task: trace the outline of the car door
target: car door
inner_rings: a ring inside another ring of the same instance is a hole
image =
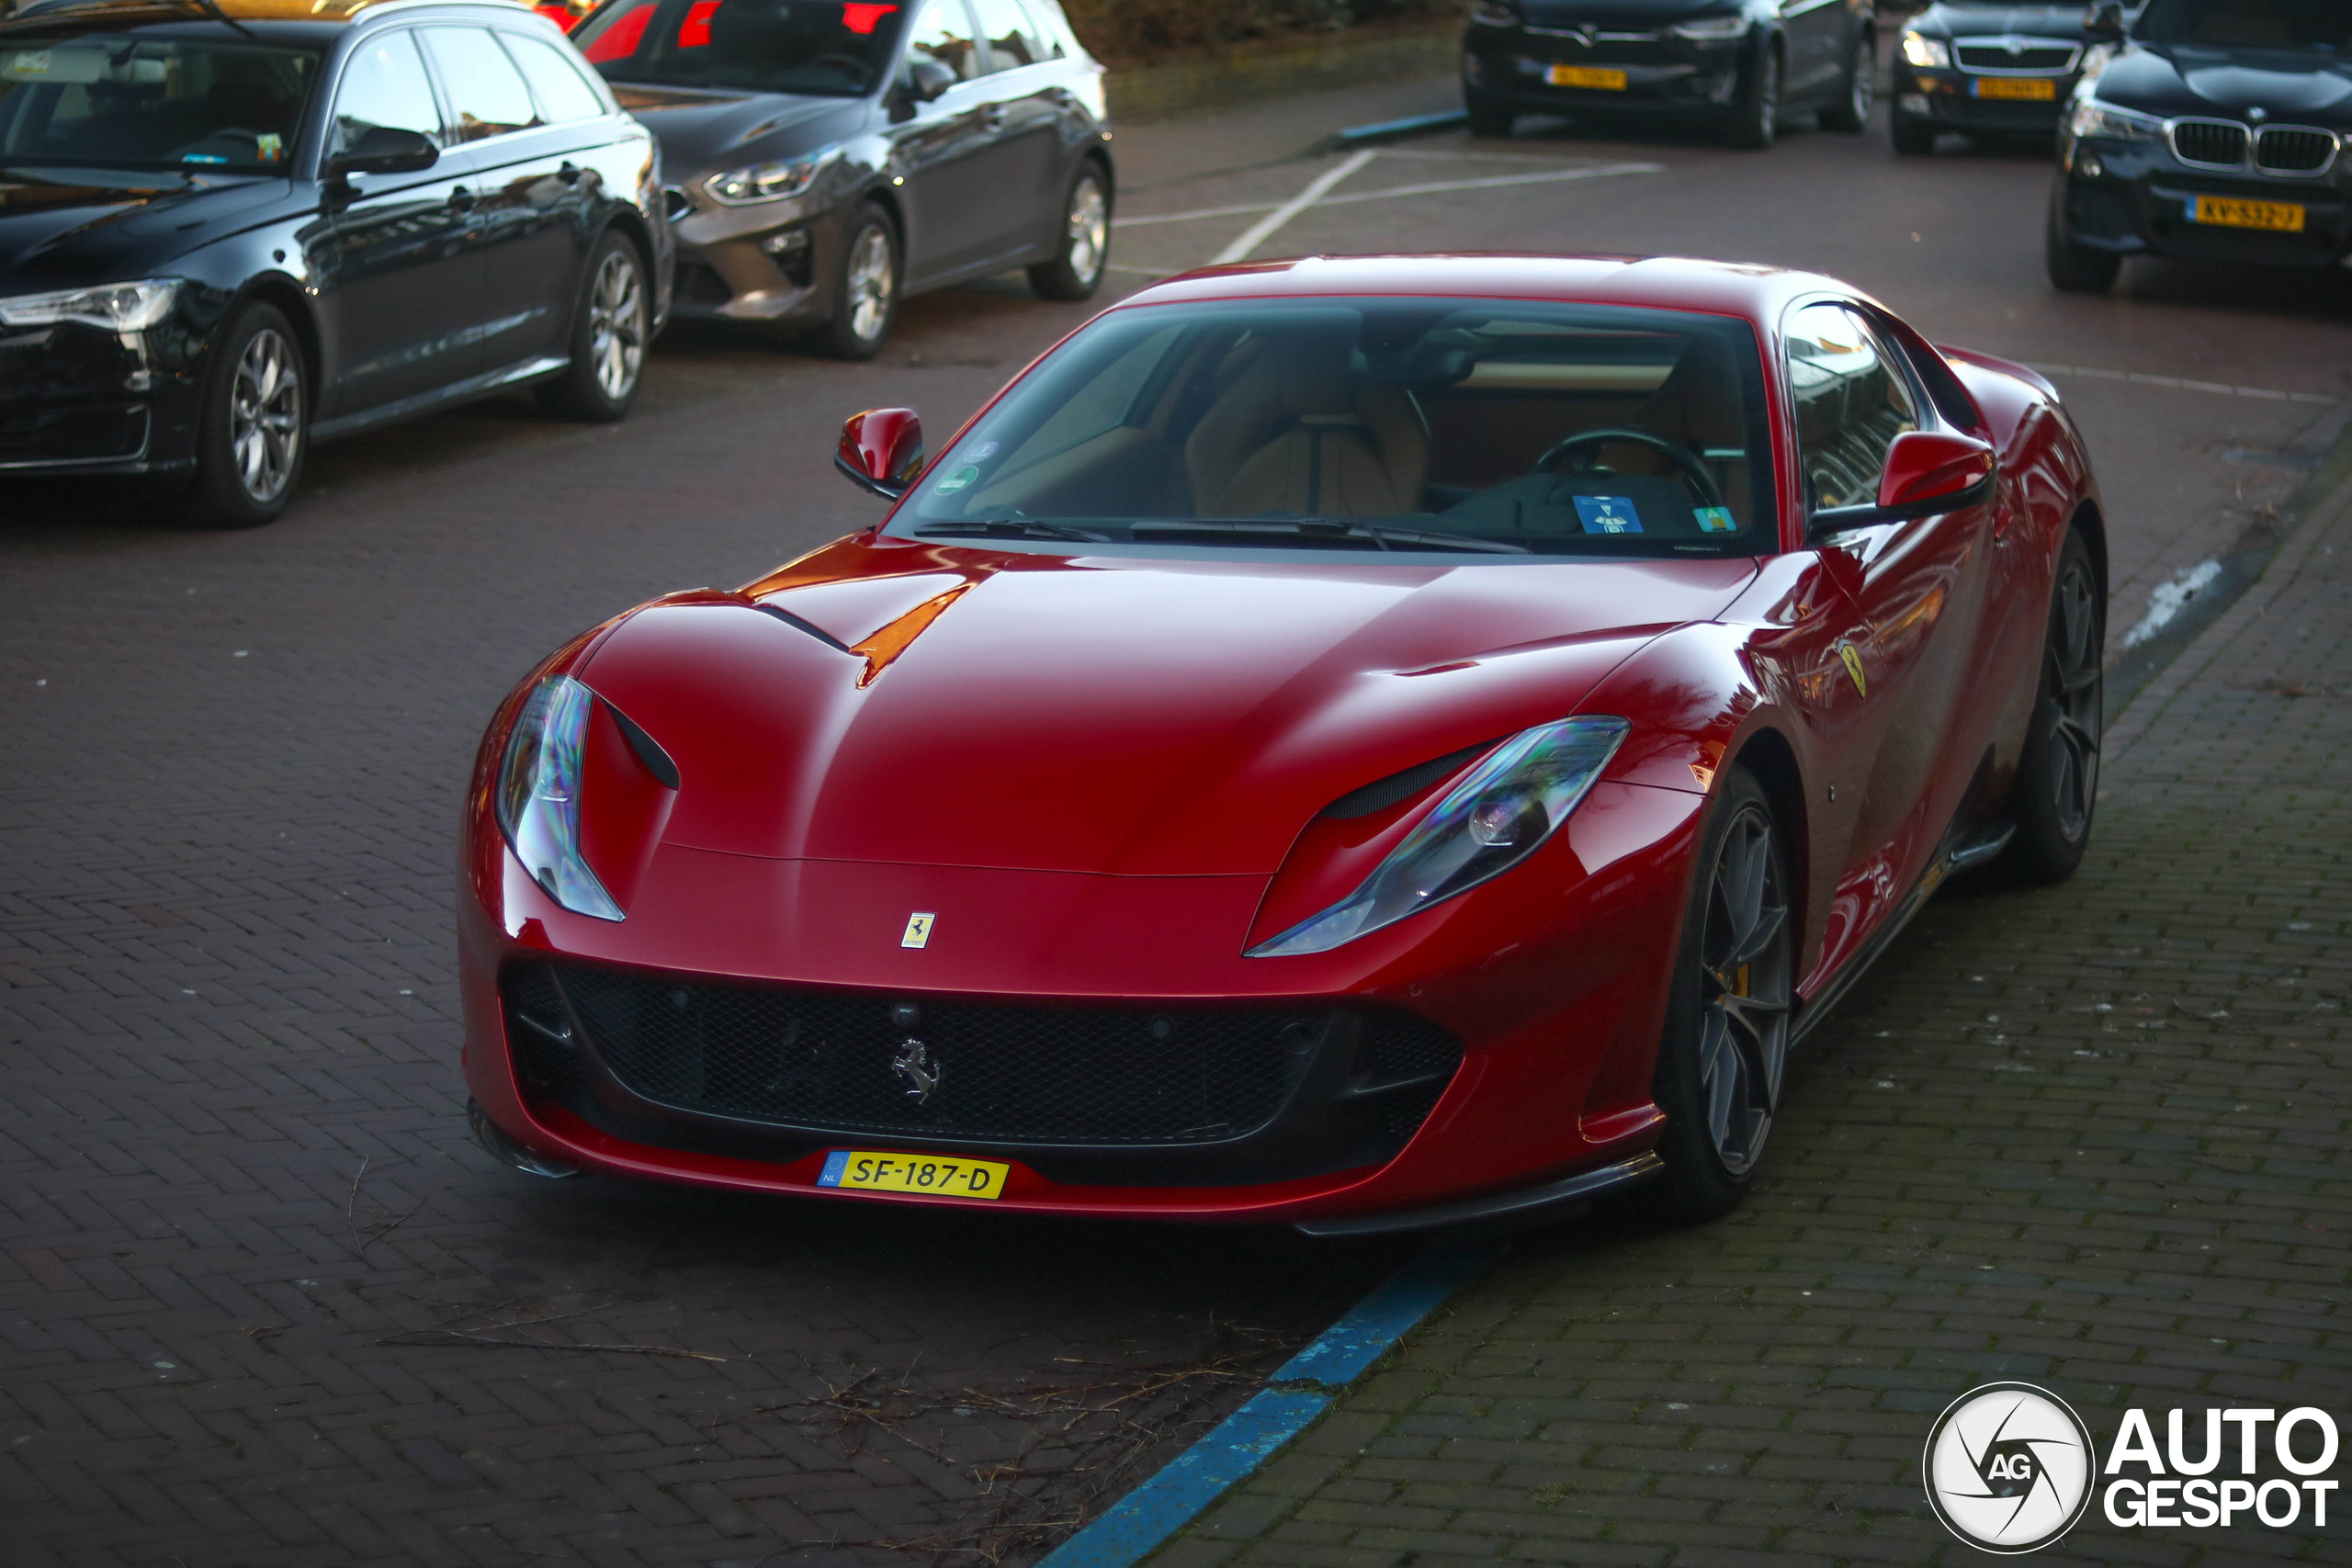
[[[982,177],[982,158],[995,136],[989,124],[985,58],[964,0],[927,0],[908,30],[890,130],[893,171],[906,214],[907,282],[913,288],[967,271],[986,255],[996,221],[989,209],[1001,199]],[[926,103],[912,91],[912,68],[926,61],[944,68],[955,77],[945,90]]]
[[[1787,103],[1821,96],[1829,80],[1841,74],[1846,56],[1844,43],[1848,0],[1781,0],[1786,63],[1782,96]]]
[[[308,269],[318,288],[322,325],[329,337],[328,418],[349,416],[420,396],[475,373],[478,346],[469,331],[480,315],[483,293],[481,257],[472,242],[471,186],[465,170],[447,156],[449,140],[413,31],[398,28],[373,35],[350,51],[340,76],[322,156],[321,215],[301,236]],[[445,150],[432,168],[407,175],[352,175],[345,182],[328,181],[322,163],[378,126],[423,133]]]
[[[1001,197],[987,211],[989,226],[980,260],[1026,259],[1058,225],[1069,175],[1066,131],[1073,108],[1063,78],[1058,39],[1032,17],[1020,0],[970,0],[986,53],[988,72],[979,84],[984,91],[983,125],[989,142],[979,157],[982,179]]]
[[[417,30],[449,112],[456,142],[449,158],[467,169],[474,194],[473,233],[481,260],[483,300],[475,330],[480,338],[479,368],[488,374],[561,353],[583,262],[594,183],[583,175],[587,128],[579,122],[547,124],[526,79],[494,30],[481,26],[428,25]]]

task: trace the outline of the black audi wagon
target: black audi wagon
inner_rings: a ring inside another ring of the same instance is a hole
[[[619,419],[638,393],[646,350],[663,316],[672,265],[656,146],[548,20],[499,0],[40,0],[0,24],[0,472],[154,475],[203,519],[231,526],[268,522],[288,504],[310,445],[520,385],[534,387],[550,411],[592,421]]]

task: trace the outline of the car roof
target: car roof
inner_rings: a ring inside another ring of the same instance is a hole
[[[217,13],[190,0],[33,0],[0,18],[0,26],[23,21],[82,21],[120,26],[207,21],[220,16],[240,23],[295,23],[333,25],[352,22],[366,15],[390,10],[445,6],[530,13],[526,0],[215,0]]]

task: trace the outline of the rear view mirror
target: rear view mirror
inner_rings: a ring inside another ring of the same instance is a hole
[[[2110,41],[2121,39],[2127,33],[2126,16],[2122,0],[2092,0],[2085,14],[2084,29],[2092,39]]]
[[[953,69],[937,60],[922,59],[910,62],[908,80],[910,94],[917,102],[930,102],[941,96],[956,83],[957,77]]]
[[[1889,448],[1875,504],[1815,511],[1808,524],[1814,536],[1958,510],[1990,500],[1995,486],[1996,465],[1993,448],[1981,439],[1951,433],[1916,431],[1898,435]]]
[[[836,467],[863,490],[895,502],[904,495],[923,464],[922,433],[918,416],[909,409],[868,410],[850,417],[843,425],[835,458]]]
[[[339,178],[354,174],[389,175],[418,172],[431,167],[437,162],[438,149],[429,138],[413,130],[379,126],[368,129],[352,147],[330,159],[327,169],[329,178]]]

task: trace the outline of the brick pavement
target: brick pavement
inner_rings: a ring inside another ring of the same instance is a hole
[[[1319,1426],[1152,1560],[1152,1568],[1425,1568],[1492,1562],[1664,1564],[1983,1562],[1934,1521],[1919,1488],[1921,1447],[1935,1414],[1977,1382],[2030,1380],[2070,1401],[2105,1449],[2127,1407],[2207,1406],[2324,1407],[2352,1435],[2352,485],[2292,538],[2255,589],[2133,704],[2112,730],[2094,849],[2072,883],[2030,893],[1959,883],[1937,897],[1874,973],[1792,1060],[1787,1104],[1758,1191],[1727,1221],[1685,1231],[1656,1229],[1634,1207],[1530,1238]],[[2352,1562],[2352,1520],[2339,1505],[2326,1529],[2122,1529],[2093,1514],[2039,1561],[2085,1562]]]

